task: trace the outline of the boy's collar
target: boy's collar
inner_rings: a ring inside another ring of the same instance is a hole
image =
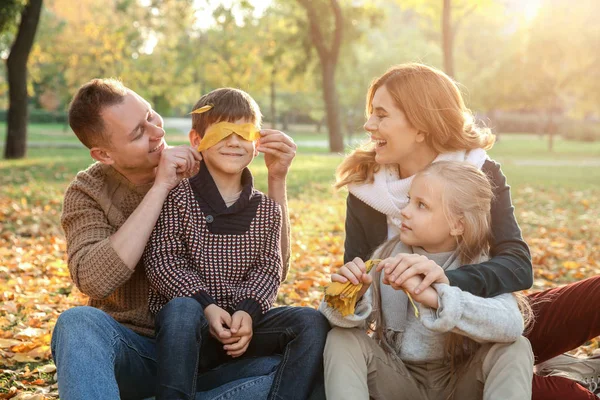
[[[201,161],[199,173],[193,177],[189,179],[190,184],[196,196],[200,196],[210,207],[216,214],[233,214],[246,207],[254,192],[253,177],[250,171],[247,167],[243,170],[241,178],[242,191],[238,200],[232,206],[228,207],[220,193],[217,186],[204,161]]]

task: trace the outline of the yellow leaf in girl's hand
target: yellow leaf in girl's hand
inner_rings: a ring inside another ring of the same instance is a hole
[[[354,313],[357,300],[357,296],[363,285],[360,281],[356,286],[351,282],[342,283],[338,282],[333,282],[325,288],[325,300],[328,304],[330,306],[340,312],[342,316],[347,316]],[[370,260],[365,262],[366,272],[369,273],[373,266],[377,264],[382,260],[378,259]]]
[[[357,295],[363,285],[360,281],[356,286],[350,282],[343,283],[337,282],[333,282],[325,288],[325,300],[329,306],[339,311],[343,317],[354,314],[357,300]],[[382,261],[381,259],[373,259],[365,262],[366,272],[369,273],[371,269]],[[413,307],[414,311],[415,317],[419,318],[419,311],[410,294],[405,291],[408,298]]]

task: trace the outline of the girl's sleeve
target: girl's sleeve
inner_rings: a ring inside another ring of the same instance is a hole
[[[369,320],[372,312],[372,287],[367,290],[367,291],[357,303],[355,309],[355,313],[345,317],[337,310],[328,305],[324,299],[319,306],[319,310],[327,319],[332,327],[351,328],[359,328],[366,329]]]
[[[443,284],[434,284],[435,288],[438,292],[439,298],[439,308],[436,310],[420,305],[422,315],[421,319],[424,326],[433,331],[444,333],[451,332],[466,336],[477,342],[498,342],[507,343],[514,342],[522,335],[524,328],[524,322],[515,297],[511,294],[504,294],[491,298],[482,298],[463,291],[458,288]]]
[[[514,214],[514,208],[511,201],[510,189],[498,163],[487,159],[482,169],[488,176],[492,185],[495,197],[492,203],[491,211],[492,223],[492,239],[489,260],[478,264],[465,265],[458,269],[446,273],[451,285],[456,286],[463,290],[482,297],[493,297],[503,293],[510,293],[530,288],[533,283],[533,270],[529,248],[523,239],[521,231]]]

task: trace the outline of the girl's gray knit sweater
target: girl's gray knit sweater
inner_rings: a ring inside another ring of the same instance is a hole
[[[384,274],[373,272],[373,285],[378,285],[380,290],[384,329],[387,345],[402,361],[428,362],[442,360],[444,356],[444,347],[446,336],[451,332],[466,336],[479,343],[490,342],[512,342],[518,339],[524,328],[524,322],[515,298],[512,294],[504,294],[491,298],[483,298],[475,296],[456,287],[443,284],[435,284],[433,288],[437,289],[439,309],[435,310],[418,303],[420,318],[416,317],[406,294],[401,290],[396,290],[380,282]],[[366,329],[374,317],[372,303],[373,291],[371,287],[357,304],[355,314],[344,317],[336,310],[323,301],[320,305],[319,309],[334,327]],[[455,253],[429,254],[419,247],[412,248],[399,242],[392,254],[405,253],[413,253],[425,255],[446,270],[456,269],[460,266]]]

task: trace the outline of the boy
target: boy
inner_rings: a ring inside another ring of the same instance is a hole
[[[320,372],[325,338],[330,325],[315,309],[287,307],[271,309],[280,283],[282,270],[279,243],[281,212],[277,204],[253,188],[253,178],[247,167],[257,154],[255,144],[261,119],[259,108],[252,98],[240,89],[222,88],[203,96],[195,106],[190,134],[190,142],[202,151],[203,160],[198,174],[178,185],[168,196],[143,256],[150,285],[149,308],[156,316],[158,371],[157,399],[192,398],[196,390],[197,369],[213,368],[234,358],[262,356],[283,353],[283,360],[277,369],[269,398],[302,399],[307,398],[314,380]]]

